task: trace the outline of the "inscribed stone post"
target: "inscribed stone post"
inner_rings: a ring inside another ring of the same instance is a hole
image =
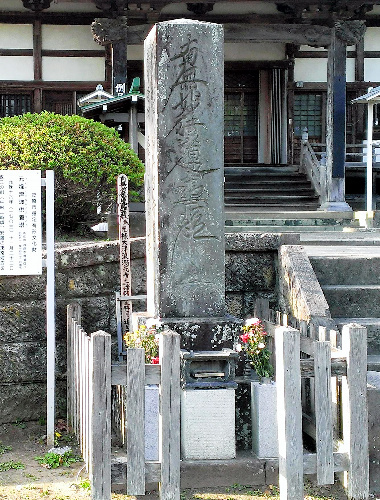
[[[221,25],[187,20],[177,20],[157,24],[151,31],[145,42],[146,135],[147,139],[146,153],[147,266],[148,284],[148,314],[154,317],[168,318],[199,317],[224,317],[225,291],[224,287],[223,138],[223,31]]]

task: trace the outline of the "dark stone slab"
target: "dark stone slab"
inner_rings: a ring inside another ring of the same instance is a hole
[[[186,20],[158,23],[145,40],[146,150],[147,270],[148,274],[148,312],[155,317],[171,318],[178,317],[216,317],[224,315],[224,244],[223,183],[224,175],[222,142],[224,125],[223,120],[223,29],[221,25]]]
[[[189,350],[200,351],[213,349],[220,350],[223,348],[233,348],[235,340],[241,333],[241,329],[242,321],[236,318],[193,318],[189,319],[183,318],[165,318],[161,319],[165,326],[173,330],[181,335],[181,348]]]

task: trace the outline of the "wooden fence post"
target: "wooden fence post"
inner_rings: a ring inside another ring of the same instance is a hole
[[[331,347],[329,342],[323,341],[315,342],[314,362],[315,404],[316,428],[317,473],[317,480],[319,485],[328,484],[334,484],[333,436],[332,400],[331,399]]]
[[[279,476],[280,500],[303,500],[303,460],[302,427],[301,388],[300,357],[300,331],[287,327],[280,327],[275,330],[276,364],[277,407],[279,453]]]
[[[67,422],[70,429],[74,428],[76,399],[75,394],[75,368],[74,345],[74,321],[80,324],[81,318],[81,306],[77,303],[67,305]]]
[[[367,384],[367,333],[366,328],[356,324],[344,325],[342,332],[342,349],[347,358],[347,377],[342,377],[343,435],[344,444],[349,456],[349,471],[344,473],[344,485],[347,490],[348,498],[355,500],[364,500],[368,498],[369,492],[369,464],[368,431]]]
[[[160,500],[180,500],[180,335],[171,331],[166,331],[161,335],[160,342],[161,384],[160,383],[161,398],[160,449],[161,473],[160,490]]]
[[[90,354],[91,364],[91,408],[90,465],[89,470],[91,485],[91,500],[111,500],[111,336],[103,331],[99,331],[91,334]]]
[[[128,460],[127,461],[127,495],[145,495],[145,417],[144,413],[145,401],[145,351],[142,347],[141,348],[127,349],[127,361],[126,370],[127,374],[126,395],[126,448]]]

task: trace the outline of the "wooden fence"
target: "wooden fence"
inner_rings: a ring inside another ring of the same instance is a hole
[[[343,327],[341,338],[341,346],[337,348],[337,332],[314,327],[303,332],[312,336],[303,335],[298,329],[288,326],[286,316],[269,310],[268,303],[258,302],[255,314],[262,319],[267,332],[275,341],[274,351],[276,372],[279,455],[279,480],[281,500],[303,500],[303,474],[316,474],[318,484],[332,484],[334,480],[334,473],[339,473],[347,492],[348,498],[355,500],[367,499],[369,492],[369,466],[367,388],[366,378],[367,372],[367,329],[357,324],[350,324]],[[302,437],[304,431],[315,439],[316,453],[304,453]],[[306,398],[301,392],[302,382],[306,379],[312,379],[309,389],[314,393],[312,398]],[[338,419],[337,412],[341,404],[340,417],[342,421],[342,437],[337,436]]]
[[[180,355],[179,335],[169,331],[162,333],[160,341],[160,365],[145,365],[144,349],[127,349],[127,363],[111,365],[111,336],[104,332],[95,332],[88,336],[81,326],[81,312],[79,304],[71,304],[67,309],[68,424],[77,435],[90,478],[92,500],[111,500],[111,467],[113,478],[117,478],[117,482],[124,481],[128,495],[145,495],[145,482],[160,482],[160,499],[165,500],[180,500]],[[160,417],[159,462],[145,462],[144,402],[145,384],[157,384],[160,388]],[[119,453],[117,458],[111,460],[111,386],[124,386],[125,408],[125,453]]]

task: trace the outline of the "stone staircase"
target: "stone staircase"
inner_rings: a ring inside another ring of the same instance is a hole
[[[359,227],[359,222],[353,219],[353,212],[326,212],[318,211],[319,199],[306,175],[299,172],[297,166],[237,166],[225,165],[225,188],[224,192],[225,206],[225,220],[226,232],[278,232],[313,233],[323,231],[351,231]]]
[[[237,166],[225,165],[225,186],[224,195],[226,208],[238,208],[242,207],[263,208],[272,211],[278,210],[295,211],[317,210],[319,203],[319,199],[306,175],[298,171],[298,166]]]
[[[317,255],[309,251],[309,258],[323,291],[329,306],[331,314],[339,327],[347,323],[358,323],[367,327],[368,341],[368,355],[371,357],[380,355],[380,250],[375,249],[371,251],[364,252],[360,250],[354,253],[347,247],[336,255]]]

